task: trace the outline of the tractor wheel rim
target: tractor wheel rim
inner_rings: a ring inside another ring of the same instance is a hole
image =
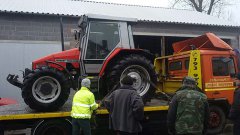
[[[145,79],[146,79],[150,80],[150,76],[148,72],[144,67],[137,65],[133,65],[129,66],[125,69],[124,70],[122,73],[120,77],[120,80],[126,76],[127,75],[128,75],[136,79],[136,80],[132,86],[136,89],[138,94],[141,96],[145,95],[149,89],[150,85]]]
[[[56,100],[59,96],[61,92],[61,86],[59,82],[55,78],[48,76],[43,76],[39,78],[34,82],[34,83],[32,87],[32,93],[35,99],[40,102],[43,103],[50,103]],[[49,86],[49,89],[43,89],[44,86],[47,86],[45,85]]]

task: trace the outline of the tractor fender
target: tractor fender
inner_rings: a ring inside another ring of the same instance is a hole
[[[103,76],[105,71],[107,71],[106,69],[112,66],[108,66],[110,65],[116,60],[120,58],[121,58],[121,56],[132,54],[139,54],[145,56],[145,57],[153,62],[154,58],[155,58],[153,54],[152,54],[146,50],[142,49],[128,49],[118,48],[114,50],[108,57],[104,62],[102,67],[99,73],[99,77],[102,77]]]
[[[70,79],[72,85],[71,85],[73,89],[76,89],[76,87],[74,83],[74,80],[71,74],[68,69],[61,65],[61,64],[51,61],[45,61],[49,67],[49,64],[52,64],[57,66],[63,69],[63,71],[65,71],[67,75]]]

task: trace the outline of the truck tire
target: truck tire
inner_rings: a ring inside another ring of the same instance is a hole
[[[66,120],[67,119],[63,120],[59,120],[53,119],[51,120],[42,120],[40,121],[32,127],[31,131],[31,135],[71,135],[72,126],[70,121]]]
[[[119,84],[119,82],[124,76],[128,75],[132,76],[137,80],[133,85],[133,86],[137,91],[138,93],[142,98],[144,102],[149,101],[150,98],[154,95],[155,91],[155,89],[146,79],[150,80],[154,83],[156,83],[157,79],[156,73],[155,72],[154,67],[150,60],[149,60],[143,56],[137,55],[138,54],[133,54],[124,57],[115,63],[115,65],[114,65],[109,73],[109,77],[108,77],[110,81],[109,85],[110,91],[115,85]]]
[[[61,107],[66,101],[69,97],[70,89],[67,76],[66,78],[63,73],[57,70],[50,68],[48,68],[44,67],[46,68],[41,68],[37,69],[30,73],[24,78],[23,83],[22,92],[22,96],[26,104],[32,109],[40,111],[54,111]]]
[[[209,111],[210,111],[209,120],[208,134],[217,134],[222,132],[225,126],[226,122],[226,116],[224,112],[220,107],[216,106],[212,105],[214,106],[210,106]]]

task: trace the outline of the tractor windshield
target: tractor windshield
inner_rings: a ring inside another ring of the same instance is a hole
[[[88,38],[87,48],[86,59],[105,59],[110,52],[115,48],[120,41],[118,28],[118,24],[116,23],[108,23],[94,22],[90,22],[90,28]]]

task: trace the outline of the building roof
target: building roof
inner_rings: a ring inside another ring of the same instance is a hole
[[[182,24],[205,25],[217,26],[232,27],[240,27],[238,24],[212,16],[202,13],[194,11],[173,9],[157,7],[145,6],[118,4],[100,2],[86,1],[56,0],[0,0],[0,12],[12,12],[17,13],[38,14],[59,15],[74,16],[78,17],[84,14],[99,14],[103,15],[120,17],[135,18],[139,21],[149,22],[172,23]]]

